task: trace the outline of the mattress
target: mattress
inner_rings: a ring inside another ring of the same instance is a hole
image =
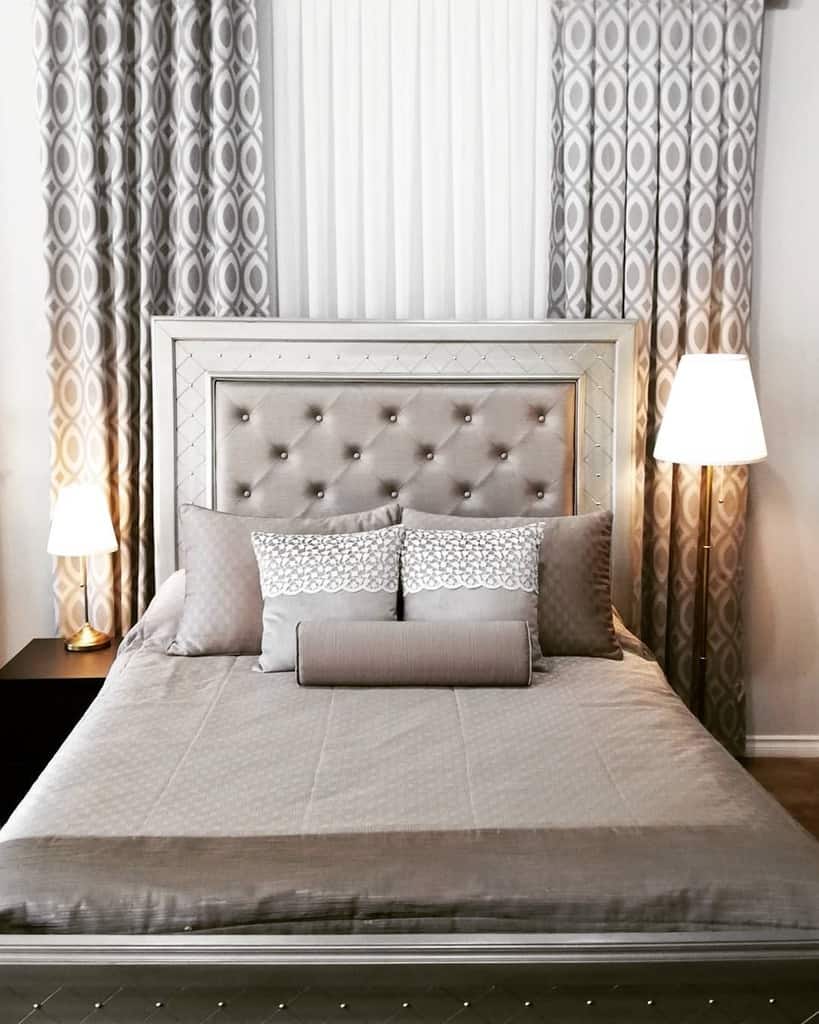
[[[181,931],[290,933],[658,931],[819,928],[819,844],[799,827],[700,726],[670,689],[658,665],[629,641],[623,662],[583,658],[552,658],[527,690],[490,689],[299,688],[292,674],[264,675],[253,671],[254,658],[166,656],[135,639],[120,653],[100,694],[0,833],[0,931],[158,933]]]

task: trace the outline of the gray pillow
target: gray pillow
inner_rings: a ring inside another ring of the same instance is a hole
[[[298,623],[296,677],[301,686],[360,686],[483,687],[530,686],[532,666],[528,623],[520,621],[484,622],[349,622],[307,622]]]
[[[361,512],[320,518],[245,517],[210,510],[193,505],[185,505],[180,509],[181,538],[185,554],[186,571],[184,608],[176,635],[167,653],[182,655],[257,654],[261,651],[262,627],[262,602],[257,565],[251,541],[252,531],[294,534],[351,533],[381,528],[397,523],[400,517],[399,505],[391,504]]]
[[[612,515],[607,510],[574,516],[538,518],[530,517],[465,517],[433,514],[405,508],[402,512],[402,523],[408,528],[478,530],[514,527],[538,522],[543,528],[540,556],[538,610],[538,632],[543,655],[572,655],[621,659],[623,655],[614,626],[611,597],[611,555]]]
[[[331,620],[389,621],[396,618],[403,527],[393,526],[384,529],[357,533],[324,535],[314,534],[288,535],[254,532],[252,536],[264,601],[262,650],[258,667],[265,672],[291,671],[296,667],[296,627],[300,621]]]
[[[178,570],[169,576],[159,587],[142,616],[125,636],[119,649],[119,653],[124,653],[138,646],[144,650],[165,653],[176,634],[184,605],[185,587],[185,570]]]
[[[542,532],[540,523],[511,529],[493,529],[476,531],[405,529],[401,566],[403,617],[406,621],[522,621],[529,623],[534,662],[541,658],[538,636],[537,604],[538,582],[538,556]]]

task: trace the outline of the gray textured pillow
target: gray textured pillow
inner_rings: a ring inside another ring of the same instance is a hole
[[[185,587],[185,570],[177,570],[160,585],[142,616],[123,639],[119,652],[124,653],[139,645],[144,650],[165,653],[176,634],[184,605]]]
[[[402,512],[402,522],[408,529],[417,528],[445,530],[456,529],[468,531],[515,527],[538,522],[543,528],[540,557],[538,609],[538,629],[540,645],[544,655],[574,655],[621,659],[623,655],[615,630],[612,611],[610,566],[611,558],[612,515],[606,510],[575,516],[538,518],[528,517],[464,517],[433,514],[405,508]]]
[[[257,565],[250,536],[254,530],[286,534],[306,534],[351,533],[381,528],[397,523],[400,517],[399,505],[391,504],[361,512],[320,518],[245,517],[209,510],[193,505],[185,505],[180,509],[181,535],[186,565],[185,598],[181,620],[174,640],[167,653],[182,655],[257,654],[261,651],[262,627],[262,599]]]
[[[405,529],[401,566],[403,617],[406,621],[526,621],[530,627],[533,661],[542,657],[538,641],[537,601],[538,583],[538,556],[542,531],[540,523],[511,529],[490,529],[481,531]]]
[[[383,529],[357,533],[324,535],[314,534],[288,535],[254,532],[252,536],[264,601],[262,651],[258,666],[265,672],[289,671],[296,667],[296,628],[299,621],[331,620],[389,621],[396,618],[403,527],[395,526]]]
[[[483,687],[530,686],[532,671],[529,625],[521,621],[482,622],[349,622],[306,621],[298,623],[296,677],[301,686],[360,686]]]

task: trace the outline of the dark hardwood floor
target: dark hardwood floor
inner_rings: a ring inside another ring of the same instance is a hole
[[[749,772],[808,830],[819,838],[819,759],[775,758],[747,758],[744,763]]]

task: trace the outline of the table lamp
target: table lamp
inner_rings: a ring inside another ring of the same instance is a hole
[[[659,461],[701,466],[698,555],[694,617],[693,670],[690,707],[701,721],[704,712],[707,660],[709,568],[710,564],[713,467],[754,463],[766,459],[767,451],[759,409],[748,356],[738,354],[686,354],[680,359],[654,449],[654,458]]]
[[[111,638],[105,633],[93,627],[89,622],[87,564],[89,556],[116,551],[118,546],[105,496],[100,488],[91,484],[75,483],[62,488],[58,495],[53,514],[47,549],[50,554],[60,556],[83,557],[84,625],[64,641],[67,651],[88,651],[106,648],[111,642]]]

